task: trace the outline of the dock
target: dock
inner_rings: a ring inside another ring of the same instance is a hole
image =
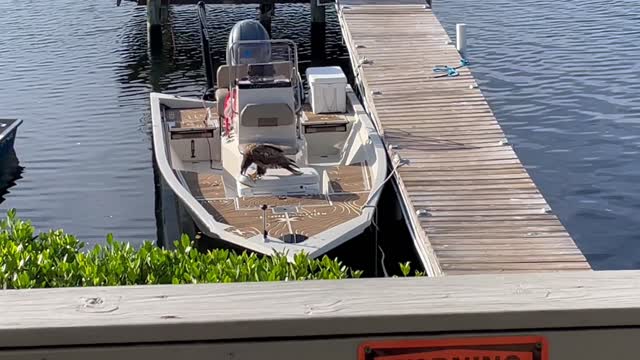
[[[432,276],[477,273],[554,271],[591,269],[588,262],[560,221],[554,214],[511,147],[467,66],[459,67],[463,58],[425,0],[338,0],[336,6],[344,40],[350,54],[355,80],[368,112],[377,124],[392,158],[398,156],[407,163],[397,168],[396,185],[417,250],[428,274]],[[434,66],[445,65],[455,69],[457,76],[448,76],[448,72],[434,72]]]

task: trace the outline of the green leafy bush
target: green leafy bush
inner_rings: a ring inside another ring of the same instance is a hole
[[[112,236],[108,234],[106,246],[99,245],[88,251],[84,249],[85,245],[74,237],[59,230],[40,233],[36,237],[34,226],[17,218],[15,210],[10,210],[6,219],[0,222],[0,286],[5,289],[18,288],[131,285],[140,284],[164,284],[265,281],[320,279],[341,279],[349,277],[360,277],[363,272],[350,270],[338,261],[324,257],[320,259],[310,259],[304,255],[296,255],[294,263],[288,262],[285,256],[262,257],[244,252],[239,254],[226,250],[215,250],[204,253],[194,248],[193,243],[186,235],[174,243],[177,247],[174,251],[159,248],[149,241],[136,249],[128,244],[114,241]]]

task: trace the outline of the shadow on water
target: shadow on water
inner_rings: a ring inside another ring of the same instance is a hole
[[[15,151],[16,150],[12,150],[8,153],[0,156],[0,204],[5,200],[4,196],[10,192],[9,190],[16,185],[17,180],[21,179],[24,167],[20,166],[19,160]]]
[[[411,237],[398,202],[397,196],[391,183],[387,183],[383,188],[377,210],[376,222],[377,226],[372,226],[362,234],[327,253],[330,258],[337,258],[350,267],[364,271],[363,277],[380,277],[397,275],[401,276],[399,263],[410,262],[412,269],[423,271],[419,259],[412,242]]]

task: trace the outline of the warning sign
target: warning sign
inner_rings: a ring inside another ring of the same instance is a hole
[[[546,340],[542,337],[528,336],[526,337],[492,337],[418,340],[369,342],[362,344],[359,348],[358,360],[548,360],[548,350]]]

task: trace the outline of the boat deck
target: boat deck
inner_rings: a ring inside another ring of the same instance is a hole
[[[174,122],[173,127],[175,129],[202,129],[211,127],[211,123],[217,121],[217,112],[215,107],[209,109],[211,113],[211,117],[209,120],[207,110],[204,108],[178,109],[166,109],[165,114],[167,121]]]
[[[326,169],[330,182],[331,190],[328,195],[300,196],[266,196],[244,197],[226,196],[224,180],[221,175],[184,171],[180,172],[189,189],[217,221],[231,225],[225,230],[246,238],[262,234],[262,206],[267,204],[267,230],[269,235],[284,240],[291,238],[291,233],[303,238],[312,236],[357,217],[362,213],[361,208],[366,201],[370,191],[370,185],[367,164],[358,163],[348,166],[333,166]]]
[[[225,231],[247,238],[263,234],[262,206],[267,204],[267,230],[270,236],[290,241],[295,233],[297,241],[318,234],[326,230],[355,218],[362,213],[361,207],[365,204],[371,189],[371,182],[368,167],[364,162],[345,166],[328,166],[323,168],[327,173],[330,188],[327,195],[303,196],[271,196],[237,197],[226,189],[223,176],[206,170],[202,172],[184,171],[179,172],[186,185],[194,196],[217,221],[231,225]],[[186,129],[196,129],[208,127],[206,120],[207,112],[203,107],[192,109],[165,109],[166,120],[175,122],[173,128]],[[339,122],[348,120],[345,114],[327,114],[317,115],[312,113],[310,108],[305,106],[305,121],[316,122]],[[210,110],[215,113],[215,107]]]
[[[432,68],[438,65],[459,66],[461,58],[454,45],[448,45],[449,37],[425,2],[416,0],[340,0],[338,6],[342,33],[350,54],[355,75],[370,114],[383,127],[385,144],[395,146],[393,151],[411,163],[400,168],[397,182],[415,237],[416,247],[430,275],[479,273],[574,270],[591,268],[585,258],[556,216],[551,213],[548,205],[511,147],[504,143],[505,136],[467,67],[458,69],[459,76],[451,77],[433,72]]]
[[[304,123],[321,124],[348,123],[348,115],[344,114],[317,114],[313,113],[310,104],[306,103],[303,107],[304,114],[305,118]]]

